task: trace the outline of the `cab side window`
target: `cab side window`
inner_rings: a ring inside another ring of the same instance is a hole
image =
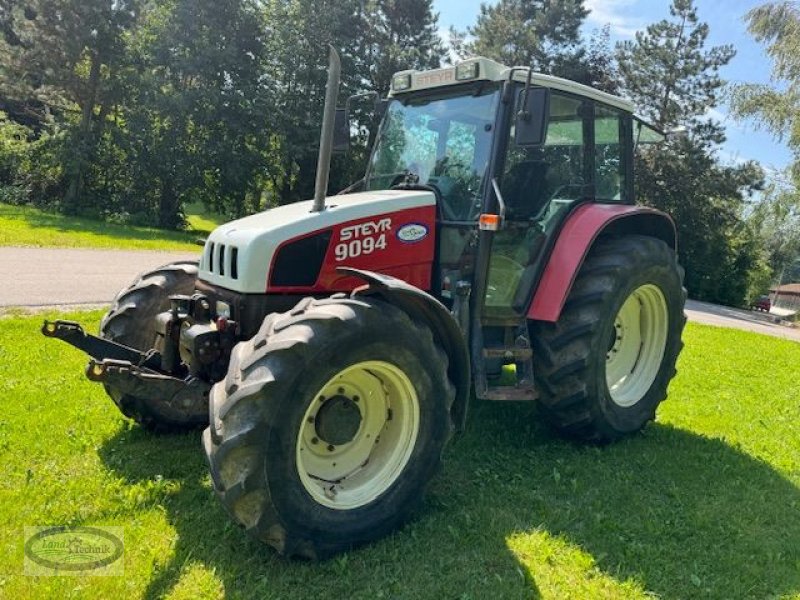
[[[595,195],[598,200],[617,202],[626,200],[626,178],[622,139],[623,124],[623,116],[620,111],[597,103],[595,110],[594,126],[595,132],[595,163],[594,167]]]
[[[526,219],[540,219],[545,216],[552,201],[577,201],[583,196],[585,180],[584,126],[585,102],[581,99],[554,91],[550,95],[547,136],[542,146],[531,148],[521,148],[510,142],[502,180],[502,192],[511,213],[511,218]]]

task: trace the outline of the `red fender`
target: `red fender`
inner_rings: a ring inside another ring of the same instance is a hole
[[[661,239],[673,248],[677,249],[675,224],[669,215],[651,208],[628,205],[587,203],[575,209],[562,227],[543,273],[527,314],[529,319],[552,322],[557,321],[575,278],[590,248],[600,234],[631,234],[648,235]]]

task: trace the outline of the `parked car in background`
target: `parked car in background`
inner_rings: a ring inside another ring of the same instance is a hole
[[[763,295],[757,298],[754,302],[751,308],[754,310],[758,310],[766,312],[769,312],[771,307],[771,302],[769,296]]]

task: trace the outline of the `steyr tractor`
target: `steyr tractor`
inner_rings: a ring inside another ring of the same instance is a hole
[[[218,227],[208,236],[199,261],[173,263],[144,274],[119,293],[95,337],[68,321],[44,322],[43,334],[64,340],[90,354],[87,377],[102,384],[121,412],[147,428],[162,431],[207,426],[201,438],[217,495],[236,523],[286,556],[319,559],[384,536],[409,518],[438,467],[448,438],[465,426],[471,396],[484,401],[538,401],[546,421],[569,437],[603,444],[642,430],[664,398],[682,345],[685,293],[676,254],[676,230],[669,215],[634,204],[633,164],[635,144],[656,141],[662,134],[635,117],[629,101],[570,81],[479,57],[431,71],[395,73],[388,98],[375,103],[382,116],[364,179],[341,194],[325,198],[332,150],[345,146],[351,129],[346,111],[336,110],[340,65],[331,51],[314,200],[274,208]]]

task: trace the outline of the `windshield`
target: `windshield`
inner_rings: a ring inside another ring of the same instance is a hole
[[[382,125],[367,177],[367,190],[386,189],[409,180],[436,188],[441,195],[442,214],[445,220],[454,221],[474,220],[480,212],[480,202],[490,155],[496,111],[499,98],[499,88],[493,86],[488,89],[466,92],[462,89],[444,95],[392,100]]]

